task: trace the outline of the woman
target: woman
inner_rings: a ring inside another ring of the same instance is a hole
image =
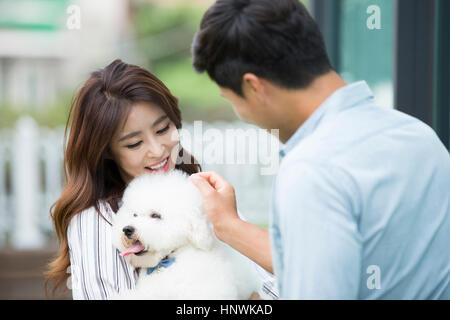
[[[65,133],[66,138],[71,117],[72,121],[64,159],[65,174],[67,182],[60,197],[53,207],[52,217],[60,244],[59,255],[49,264],[48,279],[55,282],[54,291],[71,277],[73,299],[107,299],[118,292],[134,288],[138,273],[119,253],[111,243],[111,226],[113,215],[118,210],[123,192],[129,182],[138,175],[146,172],[167,171],[175,168],[183,171],[190,175],[202,169],[195,159],[182,148],[179,142],[178,130],[181,126],[181,114],[176,99],[161,81],[148,71],[136,66],[127,64],[117,59],[105,68],[94,72],[81,89],[71,107]]]

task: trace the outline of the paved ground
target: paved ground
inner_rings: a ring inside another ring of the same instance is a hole
[[[0,299],[72,299],[71,291],[66,291],[66,293],[53,296],[46,297],[44,286],[45,280],[44,272],[46,264],[50,261],[57,251],[53,249],[30,251],[20,251],[9,249],[0,249]]]

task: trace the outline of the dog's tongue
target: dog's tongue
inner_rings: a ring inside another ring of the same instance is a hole
[[[120,254],[125,257],[126,256],[132,253],[136,253],[141,251],[143,250],[143,246],[141,242],[139,241],[138,241],[135,243],[125,251]]]

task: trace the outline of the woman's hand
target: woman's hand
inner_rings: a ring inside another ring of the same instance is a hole
[[[203,197],[203,203],[204,209],[209,219],[213,225],[215,234],[219,240],[224,241],[223,236],[231,227],[233,223],[240,220],[237,213],[235,192],[233,186],[225,180],[225,179],[215,172],[200,172],[190,176],[190,179],[193,183],[200,191]]]

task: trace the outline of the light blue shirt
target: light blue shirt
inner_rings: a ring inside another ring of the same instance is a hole
[[[368,85],[363,81],[339,89],[317,109],[286,143],[280,153],[282,160],[279,172],[274,182],[271,205],[270,230],[274,269],[278,280],[281,299],[450,299],[450,155],[433,130],[421,121],[398,111],[377,106]]]

